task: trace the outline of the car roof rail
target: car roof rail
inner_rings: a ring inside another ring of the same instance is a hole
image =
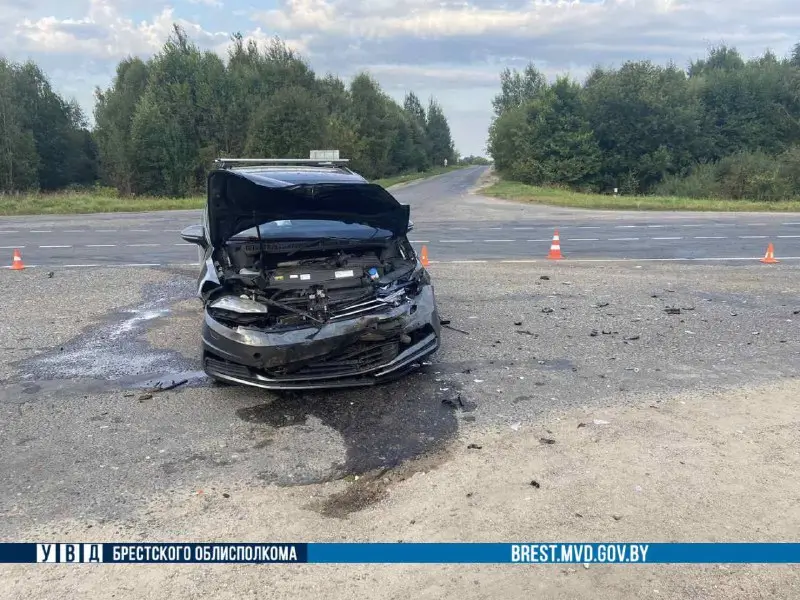
[[[296,165],[326,167],[336,167],[348,172],[354,173],[343,165],[348,163],[350,159],[322,159],[300,158],[218,158],[214,160],[215,167],[223,169],[232,168],[238,166],[283,166]]]

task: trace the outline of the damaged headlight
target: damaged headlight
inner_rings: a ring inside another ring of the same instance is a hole
[[[256,301],[246,296],[224,296],[208,304],[210,309],[231,312],[241,314],[266,314],[268,311],[267,306]]]

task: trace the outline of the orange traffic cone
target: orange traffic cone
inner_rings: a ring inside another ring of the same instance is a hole
[[[428,255],[427,248],[424,244],[421,250],[421,262],[424,267],[428,267],[429,265]]]
[[[13,255],[13,259],[12,263],[11,270],[22,270],[25,268],[23,263],[19,249],[15,249]]]
[[[556,230],[554,234],[549,253],[547,258],[553,260],[559,260],[563,258],[560,248],[560,240],[558,230]]]
[[[774,256],[774,248],[772,243],[770,241],[764,258],[760,259],[760,262],[767,264],[775,264],[779,262]]]

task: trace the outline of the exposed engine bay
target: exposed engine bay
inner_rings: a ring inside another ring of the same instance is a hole
[[[203,290],[203,297],[210,315],[219,322],[231,327],[242,326],[261,329],[277,329],[324,324],[388,310],[405,302],[419,293],[419,286],[429,283],[427,272],[418,267],[413,250],[407,241],[394,238],[373,240],[346,240],[323,238],[316,240],[259,242],[250,240],[231,240],[215,252],[213,261],[220,284]]]

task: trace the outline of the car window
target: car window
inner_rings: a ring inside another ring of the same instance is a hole
[[[280,237],[308,238],[328,236],[330,237],[367,238],[391,237],[391,231],[379,229],[366,225],[330,220],[276,220],[259,225],[260,234],[264,239]],[[232,237],[257,237],[256,227],[252,227],[239,233]]]

